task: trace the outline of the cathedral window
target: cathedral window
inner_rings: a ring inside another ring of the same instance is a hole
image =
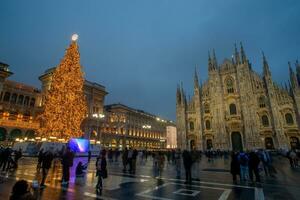
[[[5,94],[3,100],[4,101],[8,102],[10,99],[10,93],[9,92],[5,92]]]
[[[262,124],[264,127],[268,127],[269,125],[269,121],[268,116],[264,115],[263,115],[261,119],[262,120]]]
[[[260,108],[262,108],[266,107],[266,101],[264,96],[260,96],[262,97],[259,97],[258,102]]]
[[[194,129],[194,122],[190,121],[189,123],[189,127],[192,132]]]
[[[231,115],[236,115],[237,113],[236,105],[232,103],[232,104],[229,105],[230,116]]]
[[[210,113],[210,111],[209,104],[205,104],[204,107],[204,113]]]
[[[285,114],[286,125],[287,124],[289,125],[294,124],[294,122],[293,117],[291,113],[289,113]]]
[[[29,98],[30,97],[26,96],[24,101],[24,105],[27,106],[28,106],[29,102]]]
[[[230,93],[234,93],[234,83],[232,78],[228,78],[227,80],[226,78],[226,84],[225,82],[226,86],[227,92],[229,94]]]
[[[205,122],[205,126],[207,130],[210,130],[211,128],[211,124],[209,120],[206,120]]]

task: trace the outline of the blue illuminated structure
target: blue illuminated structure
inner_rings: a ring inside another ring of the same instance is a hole
[[[83,139],[73,138],[69,140],[68,145],[73,152],[78,152],[82,153],[87,152],[89,151],[90,141],[86,139]]]

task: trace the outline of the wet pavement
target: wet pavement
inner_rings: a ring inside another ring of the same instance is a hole
[[[62,187],[60,182],[61,178],[61,168],[59,163],[50,169],[46,182],[47,187],[45,189],[36,191],[39,199],[55,200],[56,199],[104,199],[108,200],[121,199],[155,199],[160,200],[183,199],[187,200],[202,199],[214,200],[235,199],[284,199],[288,200],[299,199],[300,193],[300,169],[291,169],[286,158],[278,157],[274,157],[274,165],[277,171],[275,177],[262,177],[263,183],[261,184],[242,183],[234,184],[231,176],[229,172],[230,160],[225,160],[222,158],[215,159],[210,163],[204,156],[201,161],[193,166],[193,180],[192,184],[185,184],[184,173],[183,168],[181,178],[176,178],[175,165],[166,163],[162,177],[158,177],[153,168],[153,160],[149,158],[147,162],[137,161],[137,169],[135,174],[123,173],[122,170],[121,162],[108,163],[108,178],[104,180],[104,189],[101,196],[96,194],[95,187],[97,180],[95,169],[95,158],[93,158],[89,164],[86,176],[78,179],[74,179],[75,167],[79,161],[86,163],[87,158],[76,158],[71,173],[71,179],[68,187]],[[13,185],[17,180],[24,179],[30,182],[41,179],[41,174],[36,171],[37,158],[22,158],[19,162],[19,166],[18,171],[0,174],[0,199],[8,199]]]

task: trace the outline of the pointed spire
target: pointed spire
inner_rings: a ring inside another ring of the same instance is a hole
[[[234,51],[235,57],[235,61],[237,65],[240,64],[240,57],[239,53],[237,49],[236,42],[235,45],[235,53]]]
[[[296,74],[298,83],[300,86],[300,65],[298,61],[299,60],[296,60],[295,64],[296,70]]]
[[[264,52],[262,50],[263,60],[263,72],[264,76],[270,76],[271,74],[268,63],[265,56]]]
[[[210,54],[209,50],[208,53],[208,71],[210,71],[214,70],[214,68]]]
[[[181,85],[177,84],[177,89],[176,94],[177,100],[177,104],[180,104],[181,102],[181,95],[180,86]]]
[[[243,42],[240,42],[241,56],[241,62],[243,63],[247,63],[247,58],[245,53],[244,50],[242,43]]]
[[[296,76],[291,66],[291,64],[292,63],[288,62],[289,69],[290,79],[291,87],[294,89],[298,84]]]
[[[197,66],[195,66],[194,79],[194,86],[195,90],[197,88],[199,88],[199,84],[197,72]]]
[[[219,68],[218,67],[217,58],[216,59],[215,49],[213,49],[213,64],[215,69]]]

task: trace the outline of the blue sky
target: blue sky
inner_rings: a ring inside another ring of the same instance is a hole
[[[197,65],[200,79],[207,80],[207,51],[215,48],[219,64],[224,58],[232,55],[234,44],[242,41],[248,57],[254,68],[257,72],[262,73],[262,62],[261,49],[265,52],[275,80],[280,83],[288,79],[287,61],[294,63],[296,59],[300,57],[300,1],[294,0],[239,0],[212,0],[208,1],[198,0],[95,0],[84,1],[76,0],[71,1],[53,0],[49,1],[29,0],[25,1],[9,0],[2,0],[0,4],[0,61],[8,63],[14,74],[11,79],[40,87],[38,76],[48,68],[57,65],[61,59],[73,33],[78,33],[81,56],[81,61],[87,79],[105,85],[109,94],[106,100],[106,104],[119,102],[174,120],[176,111],[175,102],[176,84],[182,81],[186,90],[191,94],[193,87],[193,76],[195,64]]]

